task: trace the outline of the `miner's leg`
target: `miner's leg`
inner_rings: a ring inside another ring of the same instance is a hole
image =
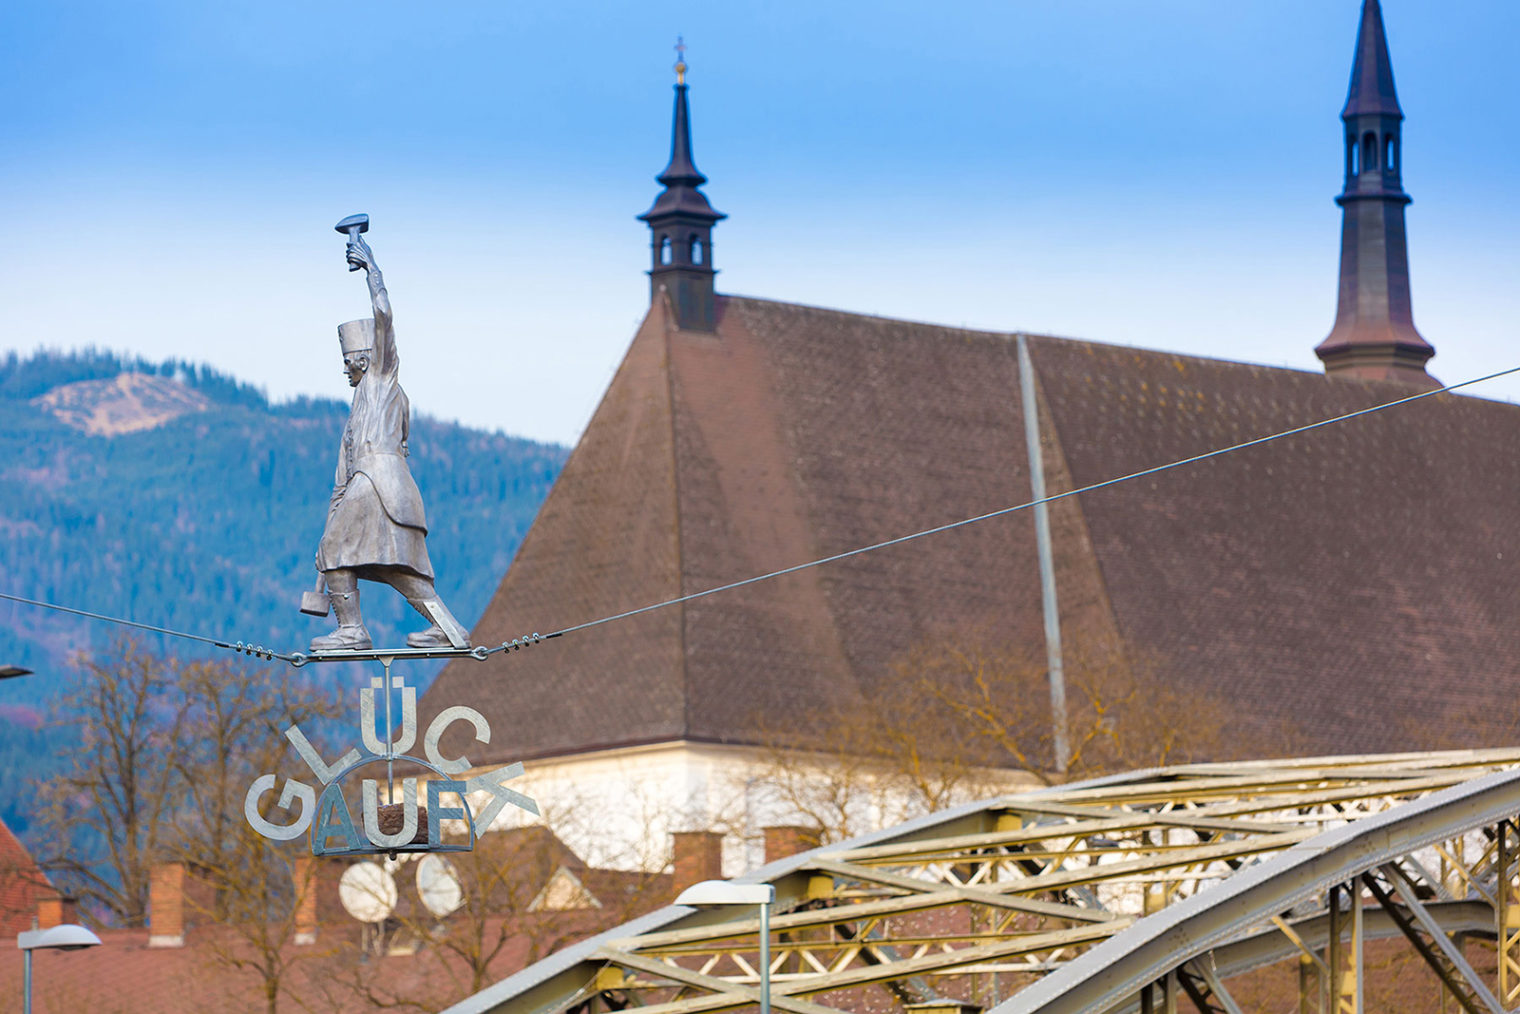
[[[416,648],[469,648],[468,633],[457,621],[437,594],[433,581],[413,574],[401,573],[385,577],[429,623],[428,629],[408,635],[407,645]]]
[[[338,626],[332,633],[312,639],[310,650],[314,652],[341,650],[366,650],[372,647],[370,635],[362,623],[357,578],[351,569],[336,569],[324,572],[329,598]]]

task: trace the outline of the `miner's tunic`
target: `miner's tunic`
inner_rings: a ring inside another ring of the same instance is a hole
[[[356,387],[349,417],[343,433],[332,498],[316,561],[319,570],[400,567],[427,579],[434,576],[425,541],[427,528],[421,496],[406,460],[409,429],[409,402],[399,383],[399,365],[390,323],[377,320],[376,343],[371,364]]]

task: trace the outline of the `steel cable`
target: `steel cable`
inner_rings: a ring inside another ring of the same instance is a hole
[[[1067,491],[847,551],[650,605],[564,628],[543,637],[556,637],[794,573],[1024,510],[1181,467],[1371,414],[1498,378],[1520,371],[1520,365],[1480,377],[1294,428]]]
[[[711,596],[1003,516],[1144,477],[1157,474],[1415,402],[1519,372],[1520,365],[1486,375],[1235,444],[1052,495],[908,534],[722,585],[562,628],[546,635],[533,634],[496,646],[460,650],[458,654],[479,659],[627,618]],[[310,655],[298,652],[281,653],[251,643],[226,641],[1,592],[1,599],[202,643],[269,660],[279,659],[300,667],[310,660]]]
[[[230,642],[200,635],[160,627],[135,621],[48,602],[0,592],[0,599],[93,619],[141,630],[194,641],[263,658],[290,661],[294,656],[284,653],[276,652],[258,645],[241,642]]]

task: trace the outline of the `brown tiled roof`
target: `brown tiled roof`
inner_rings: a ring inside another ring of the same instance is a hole
[[[1463,720],[1493,709],[1489,733],[1514,730],[1510,704],[1520,686],[1520,631],[1513,620],[1520,602],[1520,463],[1511,451],[1520,435],[1520,407],[1485,400],[1446,395],[1081,497],[1081,506],[1121,633],[1158,651],[1178,681],[1225,695],[1262,722],[1284,718],[1312,733],[1316,746],[1372,751],[1399,748],[1415,740],[1410,724],[1434,720],[1450,707]],[[1069,341],[1043,340],[1034,345],[1035,364],[1074,482],[1081,484],[1407,396],[1408,387]]]
[[[44,895],[51,896],[55,893],[50,883],[14,835],[4,824],[0,822],[0,938],[13,938],[19,933],[30,928],[38,899]]]
[[[298,945],[286,939],[275,948],[284,971],[279,1008],[359,1013],[384,1004],[407,1010],[436,1010],[451,1005],[478,988],[461,953],[477,948],[490,956],[484,981],[499,980],[555,949],[665,904],[671,895],[668,875],[627,873],[589,868],[549,830],[536,827],[489,833],[478,838],[476,852],[453,855],[468,894],[479,888],[492,896],[473,900],[480,926],[464,910],[439,919],[422,911],[413,886],[416,869],[407,865],[395,873],[401,899],[387,928],[387,939],[398,946],[379,956],[368,951],[374,937],[345,912],[337,894],[347,862],[320,860],[316,880],[318,923],[314,943]],[[35,952],[35,1009],[40,1012],[104,1011],[119,1014],[178,1011],[230,1014],[265,1009],[261,971],[273,956],[252,945],[254,940],[282,941],[289,926],[230,926],[191,909],[182,947],[150,947],[147,929],[97,929],[103,945],[71,953]],[[560,865],[573,870],[595,888],[603,907],[572,912],[529,913],[526,906]],[[11,939],[9,957],[0,962],[0,998],[20,997],[22,963]],[[417,948],[417,927],[426,925],[436,939]]]
[[[652,910],[672,901],[676,894],[673,875],[668,874],[591,867],[579,871],[576,878],[603,909],[618,912]]]
[[[1263,729],[1286,719],[1307,731],[1310,746],[1341,751],[1393,749],[1409,738],[1409,719],[1439,707],[1507,707],[1517,690],[1516,577],[1520,408],[1479,399],[1447,396],[1063,502],[1052,508],[1063,622],[1075,637],[1112,637],[1159,657],[1164,679],[1226,695]],[[1014,336],[877,318],[746,298],[721,297],[716,335],[674,330],[662,305],[653,308],[474,634],[477,644],[556,629],[1027,500],[1030,492]],[[493,742],[468,750],[475,764],[674,739],[756,743],[764,717],[871,692],[891,661],[918,644],[960,629],[994,629],[1011,640],[1040,638],[1039,587],[1031,519],[1021,513],[575,634],[529,650],[450,664],[424,697],[423,712],[466,703],[487,713]],[[1049,488],[1057,492],[1404,395],[1406,387],[1032,335]]]
[[[246,937],[224,926],[208,926],[188,934],[184,948],[148,947],[148,930],[98,930],[103,945],[73,952],[41,951],[34,953],[34,1009],[41,1014],[94,1011],[116,1014],[156,1014],[193,1011],[199,1014],[240,1014],[266,1010],[260,962],[268,956],[248,944]],[[472,993],[470,974],[457,955],[438,947],[424,947],[413,953],[360,956],[357,922],[345,926],[323,927],[311,945],[288,944],[279,951],[287,970],[280,984],[279,1010],[324,1010],[342,1014],[376,1010],[379,1001],[404,1010],[438,1010]],[[503,931],[507,942],[489,963],[487,982],[503,978],[542,956],[540,939],[563,945],[615,924],[596,911],[584,913],[554,913],[544,917],[491,918],[480,936],[490,946]],[[21,997],[21,954],[12,947],[0,965],[0,997]],[[533,925],[551,918],[558,922],[548,930]]]

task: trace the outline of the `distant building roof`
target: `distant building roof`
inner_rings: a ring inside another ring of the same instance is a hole
[[[32,920],[37,910],[37,903],[40,898],[57,896],[54,888],[12,832],[0,821],[0,938],[10,938],[32,927]]]
[[[1520,407],[1465,397],[1446,396],[1059,503],[1052,509],[1062,617],[1070,637],[1113,637],[1159,658],[1168,681],[1224,695],[1262,729],[1290,720],[1320,749],[1389,750],[1411,739],[1411,725],[1439,710],[1509,709],[1520,683],[1517,585]],[[1030,490],[1014,337],[736,297],[721,297],[716,335],[676,330],[657,300],[473,635],[479,644],[567,626],[1028,500]],[[424,713],[461,703],[483,710],[494,730],[491,745],[468,750],[475,764],[669,740],[757,743],[765,715],[871,693],[890,663],[917,644],[975,627],[1038,643],[1042,627],[1031,518],[1018,514],[574,634],[525,651],[450,664],[424,697]],[[1057,492],[1410,394],[1404,386],[1050,337],[1030,336],[1050,489]]]
[[[384,928],[387,945],[376,948],[376,931],[346,913],[339,899],[339,881],[349,863],[337,860],[318,860],[315,901],[310,943],[296,944],[289,925],[235,926],[217,921],[190,896],[198,889],[187,883],[154,902],[181,908],[162,917],[185,928],[179,945],[154,944],[151,929],[100,929],[101,946],[67,954],[37,952],[35,984],[39,1010],[108,1010],[129,1014],[185,1009],[216,1014],[246,1011],[265,986],[259,971],[275,952],[283,969],[281,1008],[291,996],[305,1002],[293,1005],[341,1012],[374,1010],[378,1002],[409,1009],[438,1009],[458,1000],[470,990],[471,973],[460,952],[485,956],[490,980],[504,977],[551,950],[668,903],[673,893],[669,874],[640,874],[590,868],[545,827],[530,827],[481,835],[473,852],[452,855],[468,900],[466,908],[441,917],[425,911],[414,887],[415,867],[398,868],[399,903]],[[557,871],[569,870],[596,903],[530,907]],[[20,995],[22,970],[20,960],[0,963],[0,996]],[[0,833],[0,858],[15,841],[8,833]],[[429,946],[417,946],[421,926],[434,938]]]

